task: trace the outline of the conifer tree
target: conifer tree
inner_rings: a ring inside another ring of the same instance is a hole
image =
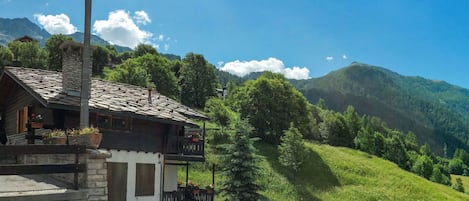
[[[283,165],[292,169],[296,172],[298,172],[305,158],[306,152],[302,135],[299,130],[291,125],[290,127],[281,138],[281,143],[278,147],[279,153],[280,153],[279,158],[279,162]]]
[[[252,133],[252,128],[245,119],[235,122],[235,132],[233,136],[233,144],[228,145],[226,148],[226,154],[222,159],[224,162],[223,173],[227,179],[222,184],[222,190],[229,201],[253,201],[258,200],[260,196],[257,191],[259,187],[255,182],[259,172],[257,165],[257,160],[255,156],[255,149],[253,145],[254,140],[248,136]]]

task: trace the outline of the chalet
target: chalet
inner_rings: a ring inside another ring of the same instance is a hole
[[[198,119],[204,121],[207,117],[190,108],[147,88],[120,83],[111,82],[92,78],[91,83],[91,95],[89,99],[90,115],[90,124],[99,128],[103,137],[98,149],[109,153],[109,157],[105,159],[107,175],[107,188],[106,192],[108,200],[169,200],[166,196],[178,197],[173,193],[182,190],[178,187],[177,166],[186,165],[190,162],[205,161],[204,152],[204,128],[199,128],[193,120]],[[66,129],[77,128],[79,124],[81,73],[82,61],[81,57],[82,45],[72,42],[65,42],[61,47],[64,51],[62,72],[19,67],[6,67],[0,78],[0,133],[6,134],[6,145],[26,144],[25,136],[29,143],[41,144],[40,133],[45,133],[51,129]],[[44,129],[32,129],[28,122],[32,114],[40,114],[44,120]],[[191,132],[200,134],[200,139],[195,141],[188,138]]]

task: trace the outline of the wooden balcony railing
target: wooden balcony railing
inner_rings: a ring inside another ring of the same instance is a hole
[[[192,131],[187,131],[184,136],[180,136],[173,138],[169,139],[167,150],[167,154],[179,155],[188,156],[204,156],[204,137],[203,130],[190,130]],[[197,135],[196,139],[193,137],[195,132]]]
[[[178,188],[178,191],[166,192],[163,193],[163,201],[213,201],[214,199],[214,193],[215,192],[204,189],[200,189],[196,191],[191,190],[183,187],[181,188],[182,187]]]

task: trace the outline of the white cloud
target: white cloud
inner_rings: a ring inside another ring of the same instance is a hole
[[[34,16],[35,18],[44,28],[47,31],[51,34],[70,34],[74,33],[78,30],[77,29],[74,25],[70,23],[70,18],[66,15],[62,13],[61,14],[55,15],[51,15],[35,14]]]
[[[225,63],[222,61],[218,61],[217,64],[219,67],[223,65]]]
[[[164,39],[164,35],[162,34],[161,33],[158,37],[159,42],[160,41],[163,41]]]
[[[328,61],[332,61],[334,59],[333,56],[327,56],[324,58]]]
[[[142,11],[135,11],[134,14],[135,14],[134,18],[138,24],[142,24],[145,25],[152,22],[151,21],[151,20],[148,15],[145,11],[141,10]]]
[[[343,58],[344,60],[348,58],[347,55],[343,54],[342,56],[342,60]]]
[[[272,71],[273,72],[284,74],[286,78],[293,79],[309,79],[309,70],[305,67],[301,67],[295,66],[291,68],[286,68],[284,64],[281,60],[272,57],[265,60],[261,60],[241,61],[238,60],[230,62],[225,63],[223,67],[219,69],[239,76],[244,76],[252,72]]]
[[[165,52],[169,50],[170,45],[168,44],[164,44],[164,50]]]
[[[139,28],[126,11],[122,10],[117,10],[109,13],[108,20],[96,20],[93,26],[93,29],[96,34],[102,38],[115,44],[130,47],[132,48],[141,43],[147,42],[152,36],[152,33],[142,30]]]

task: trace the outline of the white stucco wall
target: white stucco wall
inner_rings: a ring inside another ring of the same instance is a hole
[[[105,160],[108,162],[119,162],[128,164],[127,171],[127,201],[156,201],[160,200],[161,190],[161,183],[162,181],[161,176],[162,164],[164,160],[163,158],[163,154],[157,153],[150,153],[130,151],[124,151],[110,150],[112,157]],[[155,196],[135,196],[136,169],[136,163],[155,164]]]
[[[177,189],[177,172],[178,166],[172,165],[167,165],[165,166],[164,177],[164,191],[176,191]]]

